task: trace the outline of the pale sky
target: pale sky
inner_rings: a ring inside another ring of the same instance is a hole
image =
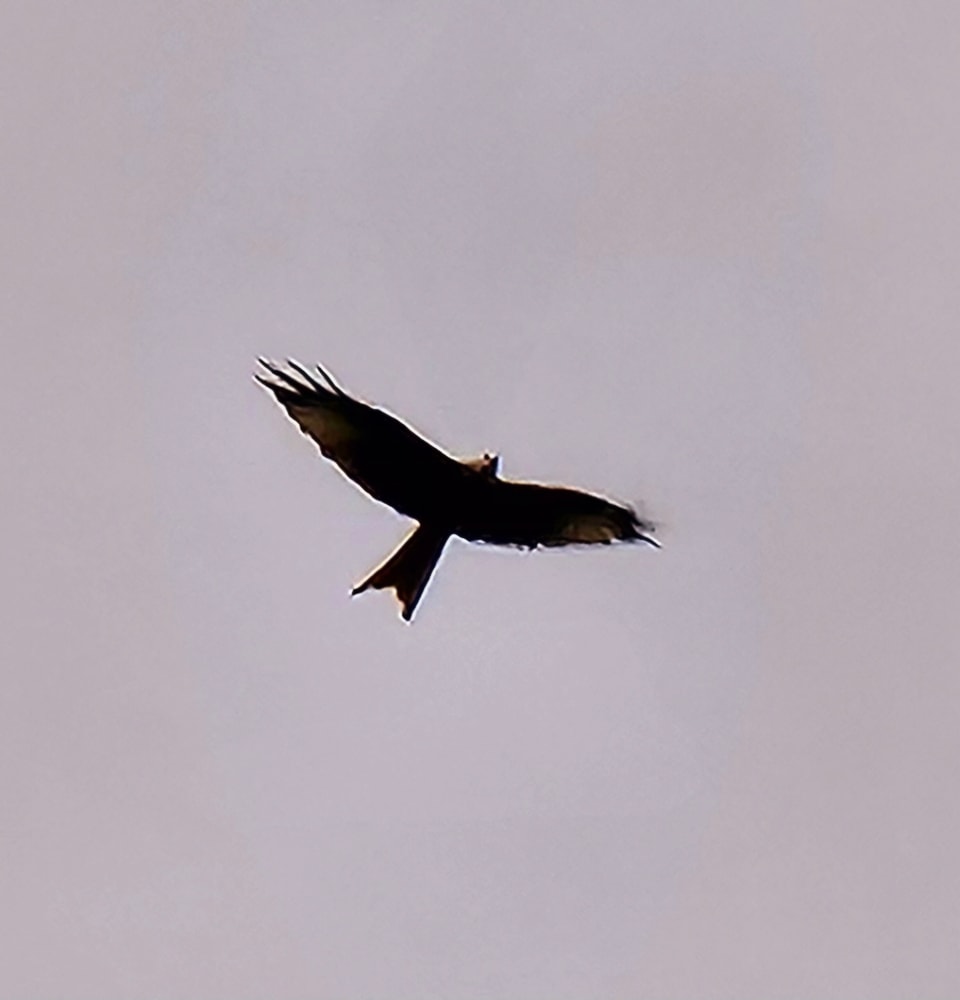
[[[101,3],[35,3],[3,16],[4,226],[4,696],[0,701],[2,1000],[754,1000],[955,1000],[960,993],[960,672],[960,404],[957,5],[944,3],[758,2],[317,2]],[[337,474],[249,378],[257,353],[323,363],[357,395],[388,407],[456,455],[502,452],[504,475],[568,483],[641,505],[661,526],[662,549],[522,554],[451,544],[411,627],[387,594],[347,595],[408,528]]]

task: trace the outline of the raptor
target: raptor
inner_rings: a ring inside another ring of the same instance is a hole
[[[656,546],[653,523],[640,518],[633,509],[579,489],[499,478],[499,456],[487,454],[478,459],[458,460],[427,441],[399,419],[346,393],[323,368],[316,366],[314,373],[292,360],[284,367],[262,358],[259,362],[267,374],[253,376],[271,392],[302,432],[318,445],[321,453],[370,496],[418,523],[395,551],[351,592],[356,595],[368,589],[393,589],[399,599],[403,620],[410,621],[449,538],[456,535],[470,542],[526,548],[641,542]]]

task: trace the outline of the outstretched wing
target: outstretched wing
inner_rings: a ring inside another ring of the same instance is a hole
[[[607,544],[617,541],[633,542],[642,541],[654,546],[659,544],[649,535],[656,530],[653,523],[640,518],[632,508],[618,504],[596,495],[572,488],[490,478],[472,492],[458,533],[469,540],[525,547]]]
[[[425,440],[399,419],[347,395],[319,365],[317,371],[325,385],[295,361],[288,362],[292,372],[261,358],[260,363],[272,377],[253,376],[270,391],[303,432],[314,440],[324,456],[336,463],[343,472],[373,498],[416,520],[444,523],[449,520],[451,503],[462,489],[464,478],[478,475]]]

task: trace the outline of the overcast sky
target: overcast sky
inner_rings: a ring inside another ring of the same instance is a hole
[[[0,996],[14,1000],[437,1000],[954,999],[959,995],[960,482],[957,6],[948,3],[556,0],[552,2],[100,3],[35,3],[4,14],[1,100],[4,110],[3,648]],[[397,413],[456,455],[501,451],[506,475],[579,485],[640,506],[660,524],[664,548],[522,554],[451,544],[411,627],[388,594],[347,595],[408,528],[396,514],[369,501],[320,457],[249,375],[257,353],[326,364],[350,390]]]

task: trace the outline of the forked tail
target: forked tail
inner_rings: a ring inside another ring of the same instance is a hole
[[[401,615],[404,620],[410,620],[442,553],[449,536],[449,532],[420,524],[388,558],[361,583],[353,589],[352,596],[369,589],[394,589],[401,606]]]

